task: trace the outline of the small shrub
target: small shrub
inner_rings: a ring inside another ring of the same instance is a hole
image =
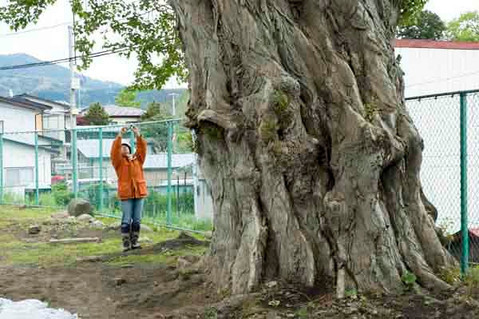
[[[263,119],[263,120],[260,125],[259,130],[260,128],[260,136],[263,141],[267,143],[275,140],[277,136],[277,127],[275,119],[271,118],[267,118],[269,119]]]
[[[59,183],[52,185],[52,194],[56,204],[59,206],[67,206],[70,201],[74,196],[74,194],[69,191],[67,186],[66,183]]]
[[[355,299],[357,297],[358,293],[356,289],[347,289],[345,292],[345,297],[347,298],[351,298]]]
[[[375,116],[378,112],[379,110],[376,104],[374,103],[366,103],[364,104],[365,114],[365,118],[368,122],[372,122],[373,121]]]
[[[214,319],[218,318],[218,316],[217,309],[213,307],[210,307],[205,309],[204,316],[205,319]]]
[[[408,289],[413,289],[411,288],[415,285],[417,278],[415,274],[408,271],[407,271],[402,275],[401,279]]]
[[[5,192],[3,195],[3,202],[9,204],[21,204],[25,203],[25,200],[23,196],[12,192]]]
[[[447,283],[452,285],[453,284],[459,283],[461,280],[461,275],[459,267],[450,267],[442,270],[439,277]]]
[[[465,284],[470,288],[476,289],[479,288],[479,267],[477,266],[475,267],[471,267],[468,271],[464,279]]]
[[[304,306],[297,311],[296,312],[296,316],[301,319],[305,319],[309,317],[308,307],[306,306]]]
[[[42,206],[54,207],[57,206],[57,203],[53,194],[51,193],[42,193],[44,194],[40,194],[39,203]]]
[[[283,115],[283,114],[287,109],[291,102],[291,100],[289,96],[284,92],[278,90],[274,92],[273,99],[273,106],[275,113],[279,116]]]

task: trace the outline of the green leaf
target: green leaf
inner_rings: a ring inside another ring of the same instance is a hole
[[[138,60],[138,67],[135,73],[136,79],[131,85],[131,89],[160,89],[170,77],[176,77],[184,81],[187,75],[181,43],[176,27],[176,19],[172,8],[155,0],[126,1],[122,0],[70,0],[76,21],[74,28],[76,50],[81,60],[80,70],[88,68],[92,61],[92,55],[95,42],[93,38],[99,34],[103,36],[104,41],[102,45],[105,55],[112,52],[128,57],[135,55]],[[53,5],[56,0],[30,0],[26,1],[9,1],[7,5],[0,8],[0,21],[6,22],[14,30],[18,30],[36,22],[47,7]]]
[[[137,92],[129,89],[122,89],[115,98],[115,102],[117,106],[128,107],[133,107],[138,108],[141,106],[141,102],[136,100],[137,98]]]

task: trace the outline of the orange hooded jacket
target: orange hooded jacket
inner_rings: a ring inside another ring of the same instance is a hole
[[[118,136],[113,143],[111,151],[111,158],[112,164],[115,169],[118,179],[118,196],[120,200],[125,200],[137,198],[143,198],[148,195],[146,182],[144,176],[143,167],[146,157],[147,143],[141,136],[137,137],[137,149],[131,160],[128,158],[122,155],[121,151],[122,145],[122,137]]]

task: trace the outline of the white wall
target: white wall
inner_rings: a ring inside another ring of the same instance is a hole
[[[400,64],[405,74],[405,93],[406,97],[420,96],[425,95],[440,93],[479,89],[479,50],[464,50],[442,49],[418,48],[395,48],[396,55],[401,55],[401,60]]]
[[[213,204],[211,194],[208,186],[206,180],[202,179],[199,179],[197,194],[196,201],[197,199],[197,206],[198,210],[196,213],[196,217],[199,219],[204,219],[213,220]]]
[[[4,132],[10,132],[35,131],[35,114],[40,113],[40,111],[36,111],[13,106],[2,102],[0,102],[0,120],[4,120]]]
[[[35,168],[35,154],[34,147],[11,142],[7,140],[4,140],[4,148],[3,152],[4,156],[3,161],[4,169],[13,168],[21,168],[28,167]],[[39,148],[39,184],[42,186],[51,186],[51,153]],[[25,186],[33,186],[34,184],[35,172],[32,185],[22,185],[22,187],[17,187],[10,189],[7,185],[5,190],[6,192],[13,191],[24,194],[23,193]],[[4,184],[6,181],[4,177]]]

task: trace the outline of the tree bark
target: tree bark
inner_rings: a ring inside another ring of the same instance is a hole
[[[435,211],[422,192],[420,181],[420,170],[423,144],[404,104],[402,73],[395,59],[392,43],[400,1],[390,0],[170,0],[178,16],[178,23],[190,74],[189,126],[196,130],[201,168],[211,187],[214,206],[214,231],[211,252],[216,262],[214,276],[220,285],[239,293],[251,291],[266,280],[277,278],[310,287],[331,282],[340,296],[347,290],[395,292],[402,289],[401,277],[408,272],[415,273],[420,285],[432,289],[449,287],[437,275],[443,268],[453,265],[454,261],[442,246],[435,231],[433,218],[426,211]]]

